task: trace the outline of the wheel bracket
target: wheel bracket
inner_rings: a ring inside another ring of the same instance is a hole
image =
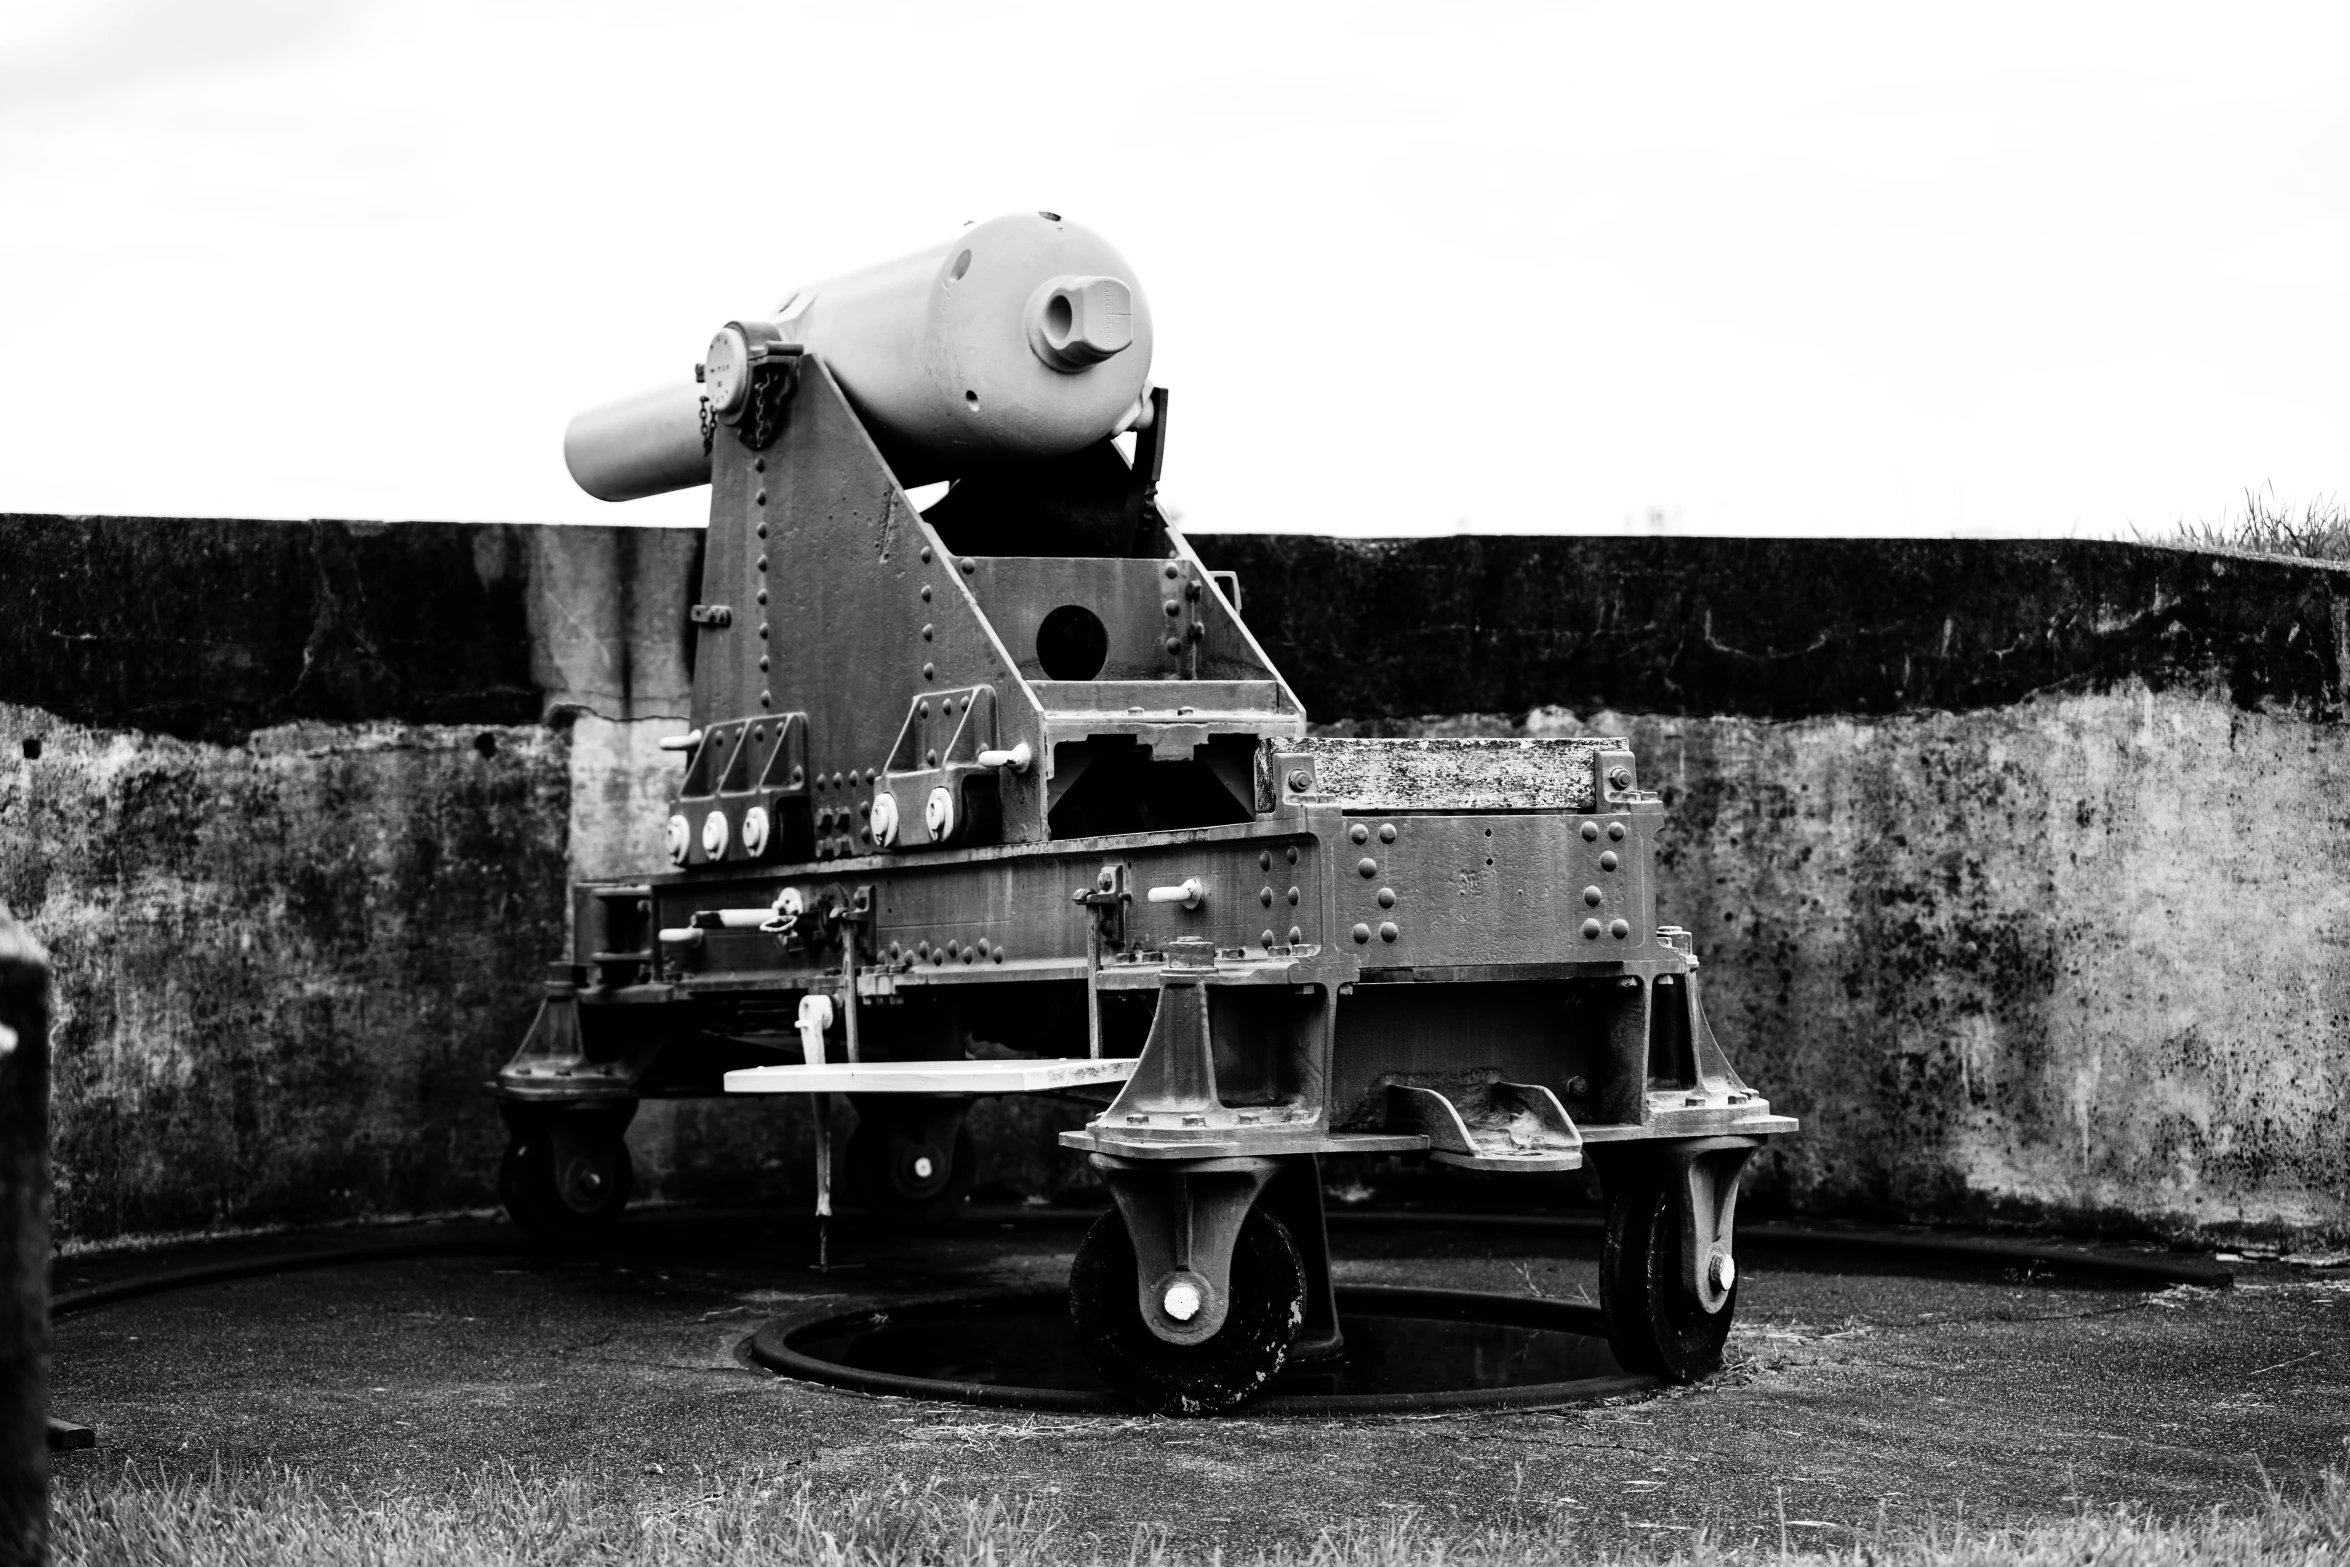
[[[1682,1205],[1682,1279],[1692,1295],[1708,1314],[1719,1314],[1727,1305],[1736,1280],[1733,1237],[1740,1174],[1758,1139],[1717,1136],[1672,1144],[1665,1152],[1677,1171],[1676,1196]]]
[[[1202,1343],[1221,1330],[1230,1307],[1230,1278],[1233,1249],[1248,1214],[1281,1165],[1271,1157],[1229,1157],[1169,1164],[1096,1154],[1091,1161],[1107,1183],[1131,1237],[1136,1259],[1136,1286],[1143,1321],[1157,1338],[1180,1347]]]

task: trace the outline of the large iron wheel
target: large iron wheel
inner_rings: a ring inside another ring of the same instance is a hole
[[[509,1216],[528,1234],[545,1239],[576,1238],[606,1230],[620,1218],[633,1188],[633,1164],[625,1142],[615,1135],[577,1144],[564,1155],[550,1132],[536,1128],[512,1139],[499,1166],[499,1193]]]
[[[1734,1281],[1719,1312],[1708,1312],[1686,1283],[1683,1273],[1682,1232],[1687,1220],[1683,1203],[1676,1195],[1670,1167],[1661,1161],[1646,1160],[1619,1168],[1610,1184],[1609,1210],[1601,1258],[1601,1305],[1611,1349],[1624,1370],[1656,1375],[1676,1384],[1694,1383],[1718,1372],[1736,1307],[1736,1286]]]
[[[972,1137],[957,1115],[950,1135],[940,1115],[916,1109],[869,1109],[870,1099],[858,1105],[858,1123],[849,1140],[845,1157],[852,1184],[870,1218],[895,1229],[929,1228],[955,1217],[972,1187],[975,1156]]]
[[[1079,1247],[1070,1278],[1070,1306],[1082,1348],[1096,1371],[1122,1401],[1152,1413],[1198,1415],[1227,1410],[1264,1389],[1283,1368],[1304,1317],[1307,1287],[1302,1259],[1285,1225],[1260,1207],[1248,1213],[1235,1244],[1230,1273],[1228,1316],[1219,1330],[1201,1343],[1183,1347],[1158,1338],[1145,1322],[1138,1294],[1136,1253],[1122,1216],[1114,1210],[1094,1224]]]

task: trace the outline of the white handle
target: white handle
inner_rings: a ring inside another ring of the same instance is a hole
[[[1022,741],[1009,750],[993,749],[979,751],[977,759],[980,765],[992,768],[1008,768],[1017,773],[1024,773],[1028,771],[1033,759],[1033,750],[1029,742]]]
[[[660,749],[667,751],[689,751],[699,745],[703,737],[702,731],[695,729],[683,735],[664,737],[657,742]]]
[[[700,947],[704,940],[704,932],[698,928],[684,927],[662,928],[658,933],[661,943],[689,947]]]
[[[1179,903],[1189,910],[1199,908],[1204,896],[1204,886],[1198,877],[1187,878],[1181,885],[1152,887],[1148,890],[1147,897],[1150,903]]]
[[[757,929],[773,917],[773,911],[768,908],[724,909],[717,911],[721,927],[728,929]]]
[[[825,1063],[824,1035],[833,1024],[835,1013],[834,1002],[829,995],[810,993],[800,1000],[796,1023],[806,1063],[811,1066],[821,1066]]]

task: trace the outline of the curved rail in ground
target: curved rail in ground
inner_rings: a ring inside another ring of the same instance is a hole
[[[833,1300],[764,1323],[744,1345],[749,1358],[771,1370],[801,1380],[867,1393],[1050,1412],[1103,1414],[1127,1412],[1106,1390],[1028,1387],[863,1368],[804,1352],[801,1342],[860,1325],[878,1309],[874,1301],[848,1306]],[[1351,1393],[1267,1393],[1247,1401],[1247,1415],[1339,1416],[1440,1411],[1449,1409],[1549,1407],[1648,1392],[1660,1385],[1655,1377],[1621,1371],[1569,1381],[1528,1383],[1502,1387]],[[1377,1285],[1340,1285],[1335,1290],[1340,1321],[1366,1314],[1473,1321],[1600,1338],[1606,1332],[1599,1308],[1578,1303],[1494,1293]],[[1030,1289],[979,1295],[939,1296],[886,1304],[887,1314],[947,1315],[1041,1303],[1058,1306],[1064,1298],[1060,1291]]]
[[[2209,1259],[2126,1256],[2078,1251],[2049,1245],[1897,1231],[1838,1229],[1766,1224],[1740,1228],[1741,1243],[1811,1253],[1855,1252],[1884,1260],[1938,1265],[2038,1269],[2051,1275],[2221,1287],[2232,1284],[2232,1272]],[[510,1254],[528,1245],[513,1231],[487,1235],[416,1237],[367,1245],[305,1246],[136,1276],[52,1294],[50,1316],[62,1317],[145,1296],[277,1273],[437,1256]],[[1331,1225],[1341,1230],[1379,1228],[1490,1231],[1597,1238],[1602,1221],[1587,1216],[1469,1213],[1428,1210],[1340,1210],[1329,1213]],[[990,1222],[1092,1222],[1093,1211],[1024,1209],[974,1214]],[[694,1219],[710,1221],[722,1216],[696,1213]]]
[[[2229,1286],[2231,1271],[2208,1259],[2095,1253],[2051,1245],[1924,1233],[1764,1224],[1742,1228],[1742,1242],[1767,1249],[1825,1254],[1853,1253],[1892,1264],[2026,1270],[2032,1273],[2153,1285]],[[371,1244],[303,1245],[137,1275],[52,1295],[51,1317],[64,1317],[170,1291],[290,1272],[436,1257],[512,1255],[530,1246],[518,1233],[505,1228],[488,1234],[410,1236]],[[1098,1413],[1114,1407],[1101,1393],[1013,1387],[861,1370],[806,1354],[795,1344],[873,1309],[834,1301],[767,1323],[743,1345],[749,1358],[783,1375],[848,1389],[988,1406]],[[1551,1407],[1633,1394],[1654,1386],[1648,1377],[1619,1373],[1571,1381],[1488,1388],[1390,1393],[1277,1394],[1254,1401],[1251,1413],[1321,1416],[1433,1411],[1473,1407]],[[1475,1292],[1341,1285],[1342,1309],[1411,1316],[1460,1316],[1591,1336],[1605,1333],[1597,1308],[1564,1302]],[[1344,1231],[1435,1230],[1599,1238],[1603,1223],[1593,1216],[1342,1209],[1328,1215],[1334,1228]],[[974,1211],[974,1221],[1052,1225],[1092,1222],[1090,1210]],[[92,1438],[85,1429],[51,1419],[51,1446],[86,1446]],[[711,1224],[776,1217],[770,1212],[677,1214],[673,1220]]]
[[[2058,1275],[2225,1288],[2233,1283],[2233,1272],[2208,1258],[2135,1256],[2085,1252],[2052,1245],[1897,1230],[1818,1227],[1765,1223],[1738,1226],[1738,1245],[1812,1253],[1857,1252],[1885,1260],[1936,1265],[2039,1269]],[[1327,1215],[1333,1226],[1485,1230],[1598,1237],[1605,1227],[1602,1219],[1585,1215],[1479,1214],[1412,1210],[1340,1211]]]

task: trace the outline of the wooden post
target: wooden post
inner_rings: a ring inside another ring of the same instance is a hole
[[[37,1567],[47,1559],[48,1225],[49,970],[45,953],[0,904],[0,1567]]]

